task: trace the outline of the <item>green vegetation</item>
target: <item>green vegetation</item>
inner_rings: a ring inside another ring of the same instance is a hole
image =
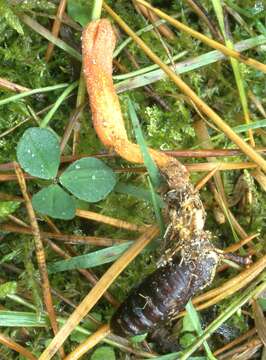
[[[162,231],[167,222],[164,218],[164,203],[161,194],[164,185],[147,151],[147,146],[162,150],[192,150],[206,148],[195,126],[197,119],[205,123],[214,149],[235,149],[234,144],[204,117],[200,110],[149,60],[140,48],[121,31],[117,46],[123,45],[115,57],[114,77],[129,137],[141,146],[149,176],[138,166],[132,165],[105,151],[92,126],[91,115],[86,96],[82,96],[80,39],[82,27],[90,21],[93,1],[69,0],[59,35],[60,41],[49,32],[57,9],[54,2],[43,0],[12,1],[0,0],[0,262],[0,332],[25,347],[38,358],[53,337],[44,305],[32,234],[22,232],[31,226],[19,186],[15,178],[12,162],[17,160],[25,172],[32,176],[27,180],[27,189],[35,209],[41,233],[62,233],[63,240],[49,238],[56,245],[44,241],[46,259],[53,295],[54,307],[61,327],[91,288],[88,275],[81,274],[77,269],[91,270],[95,279],[101,277],[112,261],[118,258],[138,236],[137,232],[76,216],[78,208],[125,221],[140,226],[159,223]],[[247,141],[251,130],[257,148],[265,148],[266,104],[265,74],[243,64],[220,59],[215,51],[186,34],[171,28],[175,34],[175,39],[167,39],[150,28],[140,36],[146,43],[165,63],[180,62],[192,59],[188,65],[181,64],[176,69],[189,86]],[[250,300],[258,298],[257,304],[265,311],[264,273],[245,288],[198,313],[190,302],[185,317],[177,319],[173,329],[181,350],[163,356],[151,341],[150,347],[159,352],[155,358],[164,360],[175,359],[214,359],[214,351],[258,325]],[[207,212],[207,227],[213,234],[213,244],[222,249],[235,243],[235,232],[241,240],[241,226],[246,234],[260,233],[250,247],[242,247],[238,253],[245,256],[252,252],[255,261],[265,254],[265,175],[261,174],[260,182],[253,169],[220,171],[225,196],[229,202],[237,192],[237,200],[228,208],[234,215],[238,224],[226,220],[218,221],[222,211],[214,194],[219,189],[214,178],[199,191]],[[240,0],[224,0],[226,18],[218,22],[222,15],[213,5],[219,1],[200,1],[219,32],[228,31],[230,46],[243,42],[249,43],[244,54],[266,64],[266,50],[265,6],[262,1]],[[153,270],[165,246],[162,237],[153,241],[125,270],[108,290],[116,300],[122,301],[133,286]],[[115,308],[103,297],[93,310],[75,330],[64,344],[65,352],[69,353],[102,323],[108,322]],[[133,348],[140,358],[148,357],[143,337],[124,344],[118,339],[107,338],[87,355],[83,359],[126,359],[126,346]],[[156,0],[153,4],[192,28],[211,37],[210,29],[185,1],[166,1]],[[135,10],[131,1],[119,0],[107,2],[135,32],[145,29],[151,23]],[[216,288],[239,273],[239,269],[229,267],[216,275],[211,287]],[[23,360],[23,356],[3,345],[0,340],[0,359]],[[103,248],[84,241],[87,236],[112,239],[114,245]],[[249,161],[243,154],[213,159],[230,164]],[[196,165],[211,160],[190,155],[181,162]],[[47,38],[57,44],[49,62],[44,61],[48,43]],[[195,185],[207,173],[194,171],[190,176]],[[16,93],[2,79],[25,88]],[[56,246],[72,258],[68,260],[55,251]],[[80,242],[68,241],[67,235],[79,236]],[[249,112],[250,123],[244,121],[243,109]],[[230,31],[225,27],[224,20],[230,23]],[[265,322],[261,318],[260,326],[265,330]],[[255,355],[260,357],[262,346]],[[102,17],[109,15],[102,9]],[[122,239],[124,243],[115,243]]]

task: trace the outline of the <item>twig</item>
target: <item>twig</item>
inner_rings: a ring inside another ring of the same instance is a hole
[[[187,3],[195,12],[205,23],[209,28],[209,29],[211,32],[214,39],[218,38],[220,42],[221,41],[223,40],[221,34],[214,23],[212,21],[209,15],[205,9],[201,5],[201,4],[194,0],[185,0]]]
[[[208,174],[198,181],[198,182],[195,186],[195,191],[200,191],[200,190],[215,174],[219,169],[219,165],[216,166],[218,167],[216,167],[208,173]]]
[[[161,151],[170,156],[181,158],[196,158],[217,157],[227,157],[243,155],[242,151],[238,149],[204,149],[192,150],[188,149],[186,150],[169,150]],[[61,157],[61,163],[65,163],[72,162],[85,157],[93,157],[102,158],[115,157],[118,155],[114,153],[108,153],[104,154],[87,154],[69,155],[65,155]],[[255,148],[256,151],[260,153],[266,153],[266,148],[265,147],[261,148]]]
[[[147,230],[148,226],[140,226],[118,219],[114,218],[94,212],[89,211],[85,210],[77,209],[76,212],[76,216],[103,223],[116,227],[132,231],[143,232]]]
[[[231,163],[216,162],[212,163],[193,163],[184,165],[189,172],[207,172],[211,171],[219,166],[219,171],[223,170],[224,171],[232,170],[251,169],[257,168],[257,164],[250,162],[233,162]],[[137,168],[130,167],[132,168],[127,168],[115,169],[115,172],[120,173],[126,172],[139,173],[145,173],[147,168],[143,168],[135,167]],[[16,181],[17,179],[14,174],[7,174],[3,173],[5,174],[0,174],[0,182],[11,181]],[[82,217],[90,219],[90,215],[86,216],[86,211],[78,210],[76,215]],[[28,180],[29,179],[34,179],[37,177],[24,173],[24,178]],[[123,225],[116,225],[111,224],[114,226],[125,228]],[[120,220],[123,224],[124,221],[117,219],[117,224]],[[140,231],[138,230],[133,230],[133,228],[128,229],[134,231]],[[106,223],[109,224],[108,219]],[[139,230],[142,227],[138,227]],[[96,214],[102,216],[104,215]],[[97,221],[99,220],[94,219]]]
[[[141,14],[146,18],[151,21],[152,24],[155,31],[156,27],[155,28],[154,23],[158,21],[159,19],[154,13],[147,11],[146,7],[141,5],[137,4],[135,0],[132,0],[133,4],[137,11]],[[160,24],[162,25],[157,26],[158,31],[164,36],[170,40],[173,40],[175,37],[175,35],[173,31],[165,24]]]
[[[91,335],[83,342],[73,351],[63,360],[76,360],[78,359],[97,344],[103,339],[111,332],[109,324],[106,324],[101,326],[98,330]]]
[[[52,238],[56,240],[71,244],[84,244],[98,246],[108,246],[106,247],[112,246],[116,244],[121,244],[126,242],[129,240],[120,239],[116,239],[92,236],[72,235],[61,233],[57,233],[40,231],[41,238],[45,237]],[[20,226],[16,226],[8,224],[1,224],[1,229],[4,231],[27,234],[32,234],[33,230],[27,226],[27,228]],[[11,219],[16,221],[20,219],[15,219],[10,214],[10,219]]]
[[[0,88],[1,88],[5,90],[17,92],[22,92],[29,91],[32,90],[28,88],[12,82],[6,79],[2,78],[0,78]]]
[[[57,11],[56,18],[54,21],[52,28],[51,34],[55,37],[57,38],[60,30],[61,25],[62,17],[64,13],[67,2],[67,0],[60,0],[60,2]],[[54,48],[54,44],[50,42],[48,45],[45,57],[46,62],[48,62],[50,59],[52,55]]]
[[[221,360],[225,360],[238,359],[247,360],[256,358],[254,356],[257,352],[263,345],[262,341],[258,337],[254,337],[249,341],[229,351],[224,354],[220,355],[218,359]],[[263,358],[260,359],[263,360]]]
[[[79,121],[80,116],[82,113],[85,107],[85,103],[84,103],[74,109],[76,110],[74,112],[71,116],[68,124],[64,132],[64,134],[61,140],[60,146],[60,150],[61,154],[62,154],[69,139],[73,130],[74,129],[75,129],[77,124]]]
[[[12,340],[12,339],[1,333],[0,334],[0,343],[15,351],[23,356],[27,359],[32,360],[37,360],[37,358],[28,350],[22,346]]]
[[[244,334],[230,342],[214,352],[213,354],[216,356],[230,349],[236,345],[237,345],[246,339],[256,334],[256,328],[254,328],[248,331]]]
[[[47,311],[53,331],[55,335],[58,333],[58,325],[56,320],[56,316],[53,305],[50,286],[47,269],[45,258],[45,254],[44,250],[37,221],[27,189],[26,183],[24,178],[23,173],[20,167],[17,163],[14,163],[15,172],[24,198],[32,230],[35,243],[36,256],[38,264],[41,280],[43,295]],[[62,347],[59,351],[62,358],[64,358],[64,351]]]
[[[223,250],[225,254],[226,253],[234,252],[236,251],[246,244],[250,241],[259,236],[259,233],[258,233],[249,236],[242,240],[230,246]]]

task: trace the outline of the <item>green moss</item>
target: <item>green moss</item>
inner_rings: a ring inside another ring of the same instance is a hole
[[[56,47],[52,58],[47,64],[44,59],[48,41],[18,20],[20,13],[25,12],[46,27],[51,28],[50,14],[55,14],[56,8],[53,2],[42,0],[30,0],[12,3],[0,0],[0,77],[32,89],[66,82],[70,83],[79,77],[80,65],[63,51]],[[196,146],[197,140],[193,127],[193,122],[197,112],[172,81],[164,80],[153,84],[150,89],[168,105],[168,111],[148,95],[145,89],[139,89],[119,96],[129,136],[134,142],[134,136],[128,116],[127,101],[129,95],[134,100],[144,135],[148,145],[157,149],[188,149]],[[223,61],[187,74],[181,77],[205,101],[232,126],[243,124],[243,117],[232,71],[228,61]],[[36,290],[38,266],[35,257],[32,237],[11,233],[1,233],[0,256],[7,263],[19,268],[20,276],[1,267],[0,276],[8,281],[18,281],[18,296],[25,296],[41,310],[40,298]],[[0,164],[16,160],[16,144],[26,128],[37,125],[29,110],[29,106],[35,113],[53,104],[60,94],[62,90],[36,95],[0,107],[0,135],[10,129],[9,135],[0,137]],[[106,199],[96,204],[79,204],[89,210],[141,225],[155,223],[155,218],[151,204],[126,195],[111,193]],[[245,208],[235,205],[231,210],[248,234],[261,231],[261,237],[255,241],[254,249],[260,254],[265,250],[264,234],[265,194],[256,182],[250,181],[253,202]],[[133,261],[111,287],[110,291],[120,300],[124,299],[131,288],[155,268],[161,247],[155,242]],[[77,218],[72,221],[54,221],[61,232],[72,234],[104,236],[112,238],[135,239],[138,234],[83,219]],[[91,289],[91,284],[76,271],[50,275],[51,285],[77,305]],[[201,192],[208,215],[207,228],[213,232],[215,244],[224,247],[234,242],[229,223],[217,226],[212,213],[213,197],[206,186]],[[184,2],[156,0],[152,3],[170,14],[179,14],[181,21],[195,29],[210,35],[203,23]],[[176,35],[175,41],[164,40],[173,56],[186,49],[186,58],[191,58],[210,50],[206,45],[172,28]],[[104,150],[92,126],[90,111],[86,109],[83,115],[78,153],[96,154]],[[240,64],[246,89],[252,91],[264,107],[266,87],[263,73]],[[136,31],[147,24],[146,20],[137,13],[130,2],[119,0],[109,2],[115,11]],[[226,4],[240,7],[239,12],[250,30],[257,34],[256,19],[262,19],[263,11],[259,11],[251,0],[230,1]],[[51,122],[51,127],[62,137],[76,103],[75,95],[67,99],[56,113]],[[28,345],[38,357],[50,339],[51,333],[42,328],[37,332],[28,328],[29,335]],[[12,202],[1,202],[0,211],[3,217],[14,212],[17,217],[29,223],[24,205]],[[168,58],[164,48],[154,32],[148,32],[141,37],[153,51],[165,62]],[[153,63],[138,46],[132,42],[126,48],[142,68]],[[222,172],[226,195],[231,195],[241,171]],[[118,176],[121,181],[137,186],[148,187],[144,175],[126,173]],[[250,34],[231,17],[230,22],[234,42],[249,38]],[[236,313],[228,324],[242,333],[247,330],[249,324],[246,317]],[[95,308],[105,322],[114,310],[102,299]],[[21,192],[16,182],[1,183],[1,191],[21,197]],[[266,50],[262,46],[244,53],[266,64]],[[236,274],[235,269],[216,275],[212,286],[217,286]],[[79,45],[80,32],[71,29],[65,39],[72,46]],[[117,59],[130,71],[136,70],[127,54],[124,50]],[[105,160],[113,168],[129,167],[127,162],[117,158]],[[44,185],[40,181],[27,181],[28,191],[32,195]],[[55,297],[54,301],[58,312],[64,311],[69,314],[74,310]],[[213,142],[215,148],[232,148],[232,143],[223,137]],[[93,251],[95,247],[84,245],[71,246],[79,255]],[[61,258],[46,245],[46,260],[48,264]],[[25,311],[25,307],[6,299],[3,305],[9,309]],[[249,107],[252,120],[262,119],[262,115],[249,100]],[[215,23],[215,17],[210,0],[201,1]],[[1,357],[18,359],[14,353],[1,347]],[[255,131],[256,146],[265,146],[265,139]],[[6,334],[21,339],[21,335],[17,329],[6,330]],[[110,265],[93,269],[99,278]],[[226,162],[246,160],[241,156],[222,158]],[[219,312],[224,311],[233,297],[219,304]],[[0,88],[0,100],[14,94]],[[42,230],[52,231],[41,219],[39,223]],[[193,183],[198,181],[204,174],[192,174]],[[73,348],[74,340],[66,343],[67,353]],[[183,162],[202,162],[206,159],[188,159]],[[216,136],[218,131],[209,127],[210,136]],[[121,32],[120,43],[128,36]],[[71,142],[65,153],[71,154]],[[14,127],[27,120],[24,124],[11,131]],[[8,7],[3,11],[3,4]]]

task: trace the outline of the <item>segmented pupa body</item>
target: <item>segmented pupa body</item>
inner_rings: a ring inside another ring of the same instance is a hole
[[[170,320],[172,316],[184,308],[189,299],[196,293],[211,283],[220,257],[210,241],[211,234],[203,229],[205,218],[205,212],[198,193],[194,191],[193,186],[187,182],[181,186],[177,182],[180,175],[174,173],[179,169],[169,169],[163,173],[167,181],[169,188],[164,197],[167,204],[167,211],[170,220],[166,235],[170,245],[164,256],[159,260],[158,269],[151,274],[136,288],[130,294],[117,310],[111,320],[111,328],[114,333],[125,336],[131,336],[153,331],[157,326]],[[176,250],[180,250],[178,256]]]

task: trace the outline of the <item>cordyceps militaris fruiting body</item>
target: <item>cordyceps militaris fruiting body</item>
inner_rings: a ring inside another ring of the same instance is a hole
[[[173,314],[183,309],[190,297],[211,283],[220,257],[210,241],[211,234],[204,230],[204,226],[206,214],[198,193],[190,182],[187,170],[179,161],[156,150],[149,149],[150,154],[156,163],[167,183],[168,189],[164,196],[167,206],[169,222],[166,236],[169,242],[169,249],[161,259],[158,269],[140,284],[119,307],[111,320],[111,330],[121,335],[134,335],[151,331],[155,326],[170,319]],[[83,51],[84,71],[91,107],[93,124],[98,135],[103,144],[112,149],[123,158],[133,163],[143,163],[143,158],[139,146],[129,141],[126,133],[119,102],[112,80],[112,57],[115,44],[115,36],[109,21],[104,18],[90,23],[83,33]],[[179,249],[179,256],[175,255]]]

